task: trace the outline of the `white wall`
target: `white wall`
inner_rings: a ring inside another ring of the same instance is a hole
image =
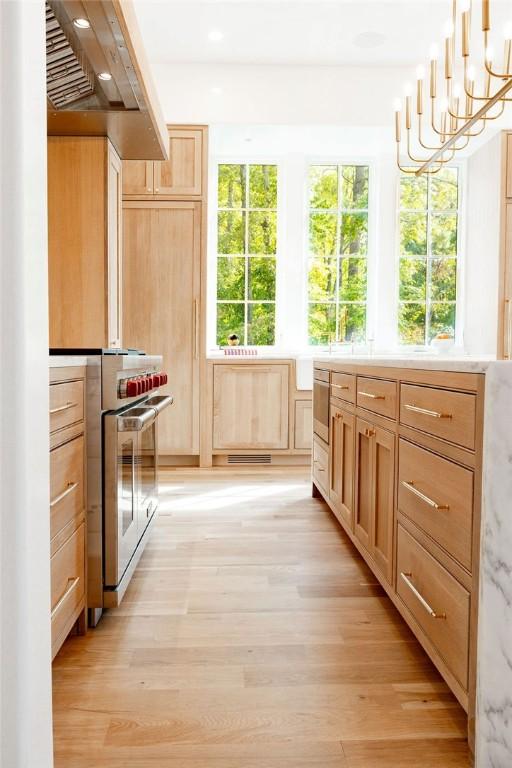
[[[466,244],[465,319],[464,340],[467,351],[472,354],[496,354],[497,347],[498,289],[499,276],[501,169],[501,138],[498,133],[469,158],[467,166]]]
[[[44,3],[18,0],[0,3],[0,312],[0,680],[0,764],[5,768],[48,768],[52,767],[51,701],[49,503],[47,246],[46,169],[45,26]]]

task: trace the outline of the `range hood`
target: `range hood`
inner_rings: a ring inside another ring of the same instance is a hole
[[[132,4],[127,0],[46,0],[46,52],[48,119],[48,135],[108,136],[122,159],[167,160],[167,131],[154,90],[147,65]]]

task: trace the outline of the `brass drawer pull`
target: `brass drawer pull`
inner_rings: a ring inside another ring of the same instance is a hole
[[[437,510],[449,510],[449,505],[445,505],[439,504],[417,489],[414,485],[414,481],[401,481],[402,486],[404,487],[431,507]]]
[[[320,462],[318,460],[314,460],[313,463],[316,465],[320,465]],[[318,470],[318,471],[323,472],[325,472],[325,470],[324,468],[320,466]]]
[[[65,411],[77,406],[78,404],[75,402],[67,402],[65,405],[52,409],[49,410],[50,415]]]
[[[365,428],[364,433],[365,437],[370,438],[375,436],[376,435],[376,431],[373,429]]]
[[[336,388],[342,390],[348,390],[351,388],[347,385],[343,385],[331,384],[331,387]]]
[[[50,501],[50,508],[54,507],[57,504],[61,501],[71,493],[78,487],[78,482],[73,482],[68,484],[67,488],[60,494]]]
[[[425,599],[421,594],[416,588],[410,579],[412,578],[412,573],[407,573],[401,572],[400,575],[403,580],[421,604],[429,614],[432,618],[439,619],[446,619],[446,613],[436,613]]]
[[[436,411],[431,410],[422,408],[414,405],[405,404],[404,407],[407,410],[423,415],[432,416],[430,417],[441,419],[452,419],[452,414],[441,413]]]
[[[369,398],[369,399],[378,400],[386,400],[385,395],[377,395],[372,393],[368,393],[364,391],[358,391],[358,395]]]
[[[80,581],[80,577],[68,578],[67,586],[65,591],[61,598],[60,598],[51,612],[51,619],[53,619],[55,615],[61,606],[78,583]]]

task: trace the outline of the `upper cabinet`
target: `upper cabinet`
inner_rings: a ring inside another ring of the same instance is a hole
[[[50,348],[117,348],[121,346],[121,242],[122,164],[108,139],[101,137],[50,136],[48,140],[49,309],[50,329]]]
[[[123,162],[123,194],[125,198],[172,199],[199,198],[205,193],[203,180],[204,164],[204,154],[206,150],[206,137],[205,128],[169,127],[169,160],[160,162],[132,160]]]

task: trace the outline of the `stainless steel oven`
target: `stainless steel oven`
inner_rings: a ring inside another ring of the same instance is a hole
[[[172,397],[158,395],[121,411],[103,414],[104,452],[104,595],[105,605],[116,605],[121,601],[141,552],[147,528],[158,507],[158,418],[160,413],[172,403]]]
[[[313,397],[313,429],[315,434],[328,443],[329,441],[329,404],[330,394],[329,371],[316,368],[314,370]]]

